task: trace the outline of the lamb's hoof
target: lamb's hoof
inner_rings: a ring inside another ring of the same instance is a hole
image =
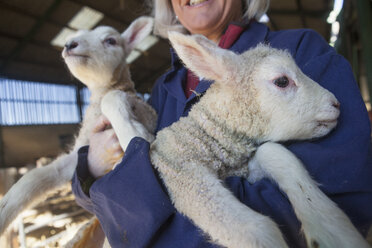
[[[351,247],[366,248],[370,248],[367,242],[360,234],[360,233],[351,226],[347,228],[348,224],[340,225],[341,223],[336,223],[332,226],[336,227],[332,230],[330,230],[329,226],[323,226],[319,224],[311,230],[315,230],[311,234],[308,229],[304,229],[305,236],[307,240],[308,247],[313,248],[326,248],[330,247],[347,248]],[[315,231],[322,230],[318,232]]]

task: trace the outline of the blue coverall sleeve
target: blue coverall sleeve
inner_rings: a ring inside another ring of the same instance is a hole
[[[84,192],[82,187],[81,184],[85,182],[88,178],[92,178],[88,169],[87,158],[89,147],[87,146],[83,146],[85,147],[81,147],[78,151],[78,164],[72,180],[72,190],[75,196],[76,202],[85,209],[92,213],[93,213],[93,206],[91,201],[88,195]]]
[[[105,233],[113,247],[144,247],[148,246],[155,234],[167,220],[175,211],[173,206],[164,190],[162,185],[151,165],[149,158],[149,143],[141,138],[133,138],[128,146],[123,159],[113,170],[95,181],[90,188],[89,192],[89,196],[83,192],[79,178],[84,175],[82,167],[87,166],[84,152],[79,155],[79,164],[73,179],[72,187],[78,204],[85,208],[97,216]]]

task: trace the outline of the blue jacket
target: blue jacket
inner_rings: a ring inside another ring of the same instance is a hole
[[[319,183],[322,190],[345,211],[355,225],[365,235],[372,221],[372,171],[370,139],[370,126],[366,110],[349,64],[344,58],[339,55],[316,32],[309,30],[292,30],[273,32],[264,25],[253,21],[229,50],[240,53],[263,42],[280,49],[286,49],[292,54],[301,70],[311,78],[335,94],[341,104],[341,113],[337,128],[326,137],[319,140],[286,144],[288,148],[302,160],[312,177]],[[86,159],[88,147],[80,149],[79,164],[72,183],[77,202],[98,217],[112,247],[178,247],[217,247],[208,242],[202,232],[185,217],[178,213],[173,206],[161,181],[151,165],[148,154],[150,145],[141,138],[134,138],[129,145],[121,163],[112,171],[93,183],[89,191],[90,197],[82,191],[80,182],[86,178],[88,173]],[[303,238],[300,234],[300,225],[287,198],[278,188],[276,184],[267,179],[251,184],[239,177],[231,177],[226,180],[227,187],[247,206],[274,219],[283,232],[290,247],[306,247]],[[185,98],[182,86],[186,77],[186,70],[178,59],[176,54],[172,53],[172,68],[158,80],[152,92],[151,103],[159,115],[158,130],[168,126],[189,113],[190,107],[199,99],[193,94],[189,99]],[[202,93],[209,88],[210,82],[201,81],[195,91]]]

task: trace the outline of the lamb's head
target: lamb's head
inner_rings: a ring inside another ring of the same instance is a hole
[[[153,24],[153,19],[149,17],[140,17],[133,22],[122,34],[110,27],[106,26],[100,26],[92,30],[83,30],[79,31],[72,37],[68,40],[63,50],[62,55],[69,69],[73,75],[90,88],[108,87],[115,82],[122,79],[123,73],[129,78],[129,75],[125,59],[132,49],[149,34],[151,33]]]
[[[170,33],[169,38],[178,55],[188,67],[198,76],[215,81],[200,102],[215,119],[228,127],[231,131],[243,134],[260,141],[282,141],[294,139],[307,139],[316,138],[326,135],[336,126],[339,113],[339,104],[335,96],[308,77],[300,70],[288,52],[261,45],[240,55],[218,47],[212,42],[200,35],[188,36],[177,33]]]

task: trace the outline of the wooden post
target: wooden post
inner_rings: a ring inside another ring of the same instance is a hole
[[[372,98],[372,45],[371,47],[372,41],[372,1],[364,0],[357,0],[357,8],[359,23],[359,33],[361,38],[362,50],[362,59],[364,63],[365,67],[365,71],[368,85],[370,98]]]
[[[81,90],[82,88],[80,84],[79,83],[76,87],[76,100],[78,108],[79,120],[81,123],[83,119],[83,110],[82,112],[83,103],[81,97]]]
[[[0,168],[4,168],[6,167],[5,163],[4,152],[3,137],[3,133],[1,132],[3,132],[2,125],[3,123],[1,115],[1,98],[0,100]]]

